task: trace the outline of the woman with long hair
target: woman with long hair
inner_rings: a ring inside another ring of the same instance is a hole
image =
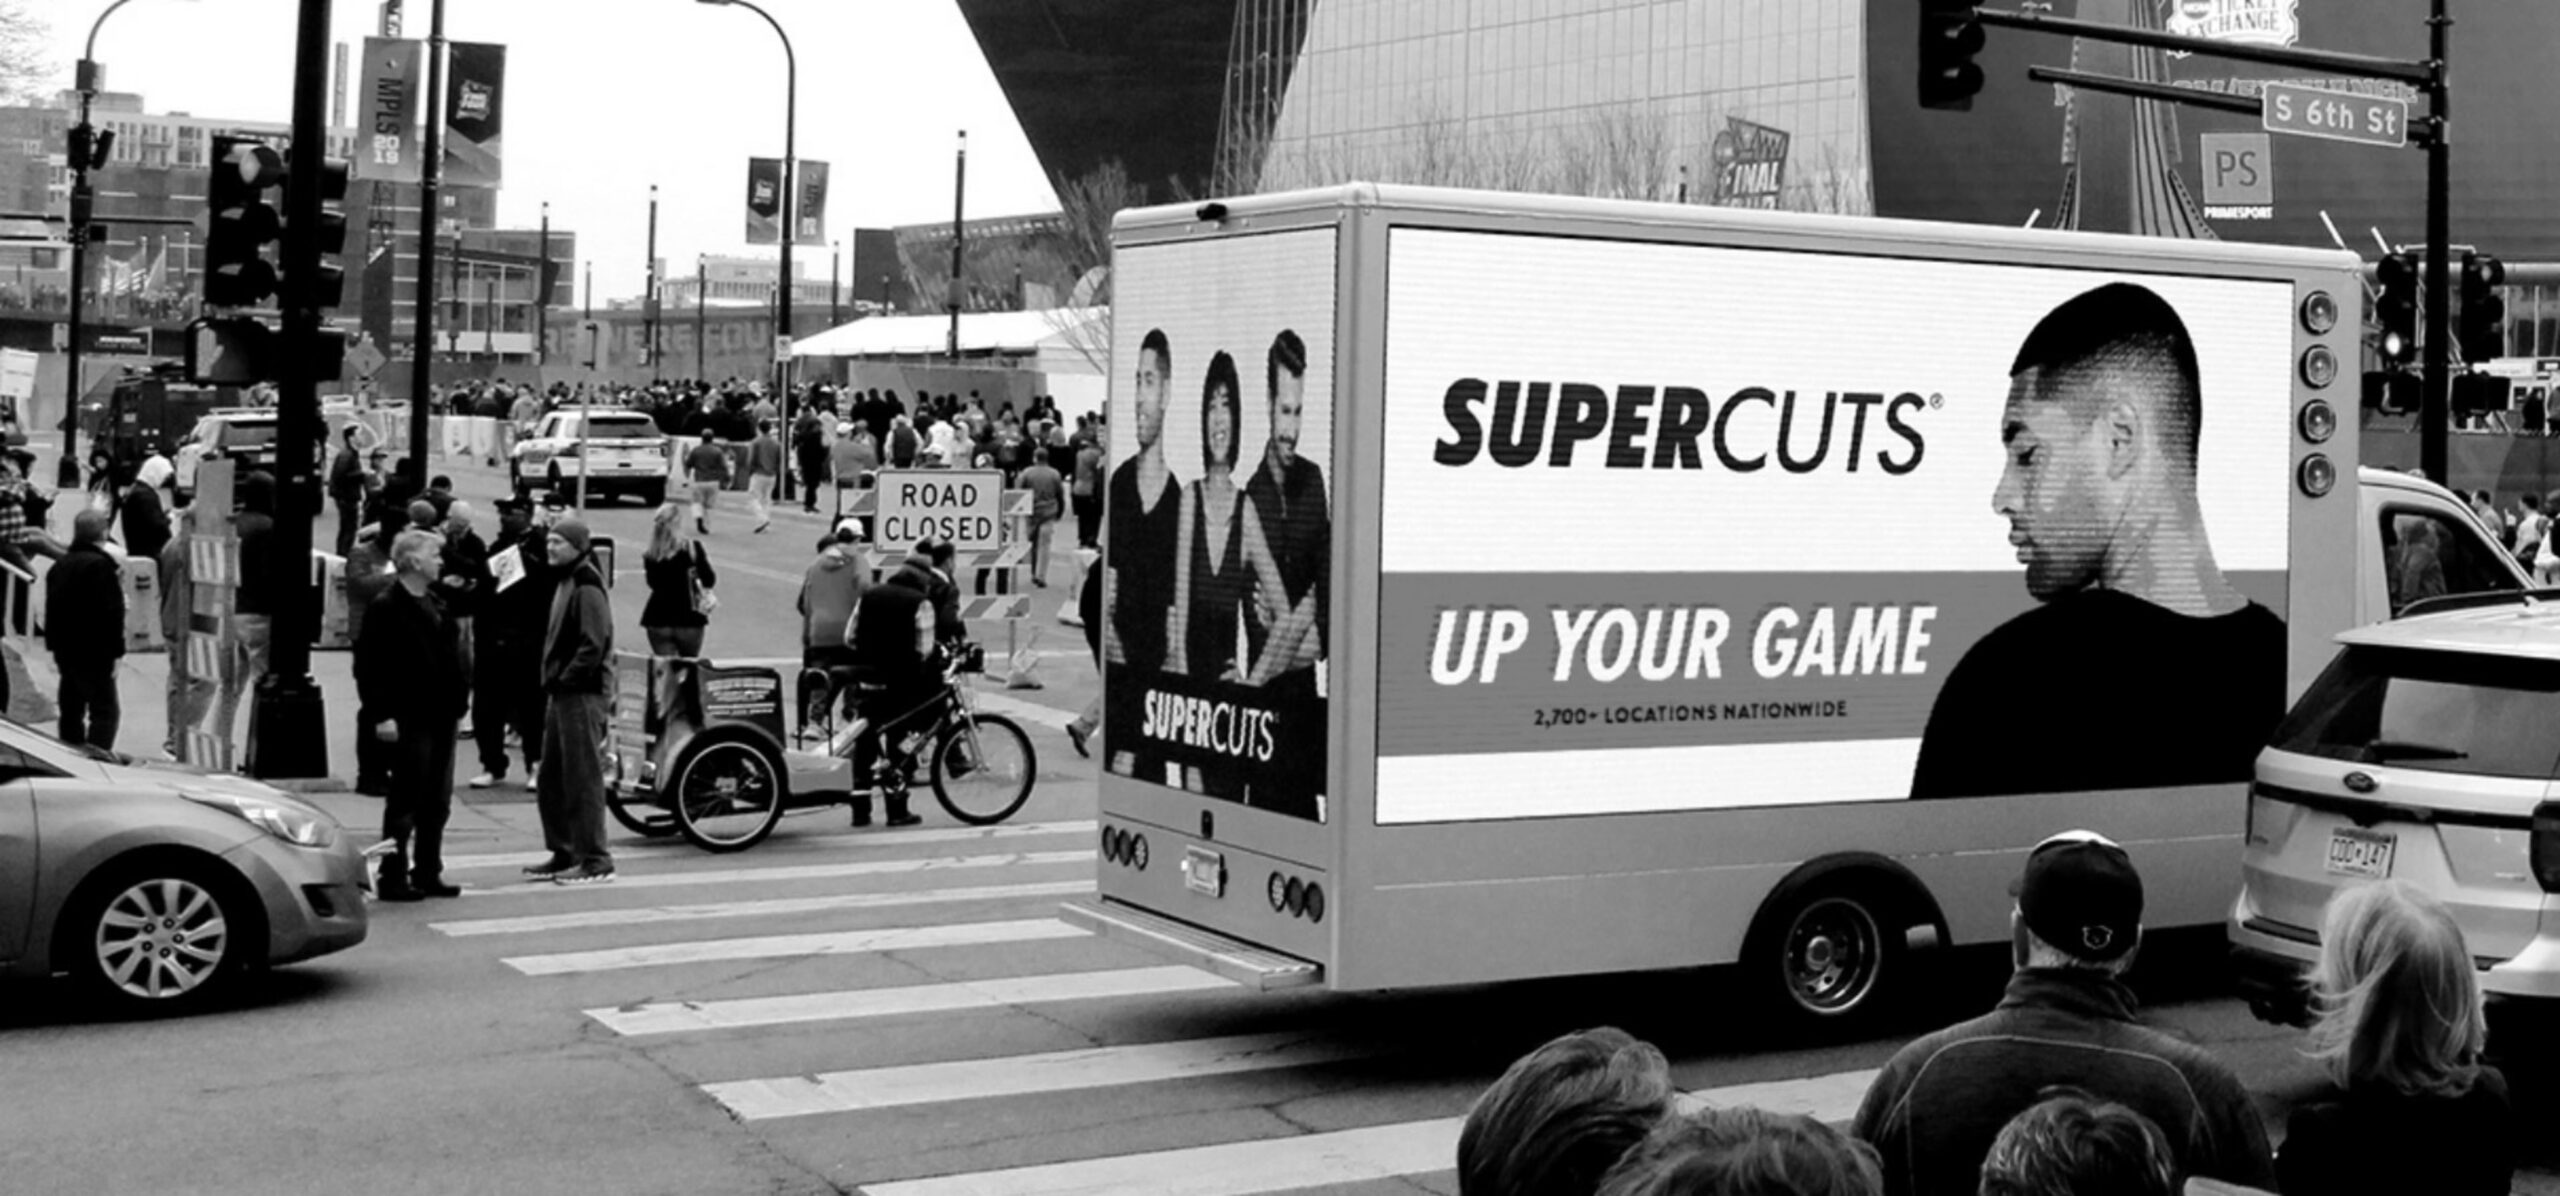
[[[715,603],[716,574],[702,546],[684,528],[686,509],[682,503],[666,502],[655,513],[650,542],[643,556],[643,569],[648,595],[640,620],[654,656],[700,657],[710,612]]]
[[[2481,1061],[2487,1038],[2483,997],[2465,938],[2448,909],[2432,895],[2401,880],[2349,887],[2332,897],[2323,920],[2320,957],[2311,976],[2317,1019],[2310,1032],[2307,1053],[2324,1066],[2336,1090],[2294,1108],[2276,1170],[2285,1196],[2422,1191],[2447,1196],[2508,1192],[2516,1156],[2504,1076]]]
[[[1202,420],[1203,476],[1186,487],[1177,520],[1174,601],[1168,637],[1169,670],[1200,680],[1259,686],[1270,680],[1284,661],[1277,651],[1253,661],[1243,630],[1246,605],[1255,602],[1268,618],[1291,609],[1280,573],[1256,513],[1232,478],[1242,436],[1240,382],[1232,357],[1221,350],[1212,357],[1204,384]],[[1201,789],[1213,796],[1242,797],[1234,778],[1204,777]],[[1295,634],[1274,637],[1275,643],[1294,643]]]

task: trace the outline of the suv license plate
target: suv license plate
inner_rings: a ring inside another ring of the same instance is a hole
[[[1186,847],[1183,868],[1186,888],[1213,897],[1222,897],[1225,875],[1222,854],[1216,851],[1195,847]]]
[[[2326,871],[2333,874],[2373,879],[2388,878],[2391,873],[2396,845],[2396,835],[2342,827],[2333,829],[2327,850]]]

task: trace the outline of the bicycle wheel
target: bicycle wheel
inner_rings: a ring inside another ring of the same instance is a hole
[[[784,780],[779,760],[746,738],[723,738],[696,745],[675,768],[668,791],[678,827],[688,841],[705,850],[719,854],[749,848],[766,837],[781,818]]]
[[[934,747],[929,778],[939,803],[957,820],[972,825],[989,825],[1003,821],[1021,808],[1036,782],[1037,758],[1031,739],[1018,724],[1001,715],[976,713],[967,722],[945,728]]]
[[[651,838],[663,837],[678,832],[675,817],[662,807],[630,795],[620,785],[608,785],[606,792],[607,809],[616,821],[634,833]]]
[[[794,734],[803,746],[813,740],[823,741],[831,737],[834,729],[834,712],[836,693],[830,675],[824,669],[808,668],[801,671],[797,688],[799,698],[798,723]]]

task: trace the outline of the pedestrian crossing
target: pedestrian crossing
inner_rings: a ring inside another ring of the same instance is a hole
[[[986,828],[938,828],[781,838],[742,856],[710,856],[681,845],[616,843],[617,883],[578,890],[515,882],[514,872],[540,854],[498,852],[447,859],[473,899],[428,907],[424,930],[602,1042],[645,1053],[697,1094],[707,1115],[735,1122],[802,1165],[876,1196],[1030,1196],[1042,1193],[1267,1193],[1400,1181],[1446,1190],[1465,1104],[1510,1061],[1466,1050],[1467,1026],[1427,1029],[1373,1016],[1360,997],[1323,993],[1255,994],[1224,978],[1094,936],[1055,917],[1058,902],[1092,892],[1091,820]],[[1811,1077],[1701,1087],[1691,1102],[1746,1102],[1839,1121],[1851,1116],[1872,1072],[1847,1069]]]

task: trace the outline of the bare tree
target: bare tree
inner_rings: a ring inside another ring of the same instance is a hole
[[[37,99],[53,77],[53,68],[45,48],[51,33],[47,23],[30,12],[21,0],[0,0],[0,103],[23,103]]]
[[[1131,179],[1122,163],[1114,158],[1077,177],[1059,179],[1055,185],[1064,217],[1062,244],[1064,263],[1074,277],[1068,308],[1053,310],[1049,322],[1073,350],[1099,372],[1108,374],[1111,350],[1111,304],[1112,224],[1119,212],[1148,203],[1147,187]],[[1082,308],[1093,308],[1102,314],[1089,320]]]

